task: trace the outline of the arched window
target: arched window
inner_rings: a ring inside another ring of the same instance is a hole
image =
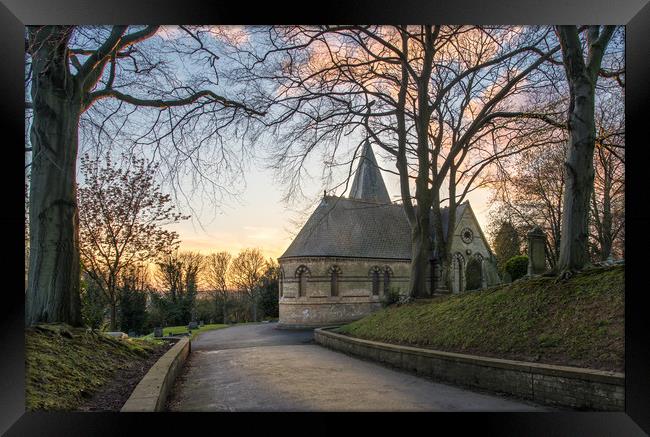
[[[280,298],[283,297],[283,289],[285,276],[283,268],[280,268],[280,272],[279,289],[279,294]]]
[[[331,283],[331,296],[338,296],[339,294],[339,278],[341,274],[341,270],[336,264],[328,269],[329,275],[330,273]]]
[[[379,290],[380,278],[381,268],[377,266],[373,266],[370,270],[369,275],[371,276],[372,284],[372,295],[376,296],[379,295]]]
[[[308,267],[304,265],[300,265],[296,270],[295,275],[298,279],[298,297],[306,296],[307,286],[307,276],[310,275],[310,271]]]
[[[390,285],[390,279],[393,273],[391,267],[387,265],[385,267],[384,265],[383,280],[384,282],[383,287],[383,291],[384,295],[388,293]]]

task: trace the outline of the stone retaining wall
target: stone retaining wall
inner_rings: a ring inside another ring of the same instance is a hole
[[[138,384],[129,398],[122,408],[120,412],[155,412],[164,410],[167,397],[191,350],[191,342],[189,337],[184,337],[179,340],[154,364],[143,378]]]
[[[332,332],[328,329],[323,328],[314,330],[314,337],[316,342],[328,348],[380,362],[443,382],[504,393],[544,404],[584,410],[624,411],[624,375],[621,373],[483,357],[382,343],[350,337]]]

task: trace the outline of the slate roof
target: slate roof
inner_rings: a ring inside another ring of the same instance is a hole
[[[294,257],[345,257],[401,259],[407,260],[411,258],[411,229],[402,205],[394,204],[383,204],[356,199],[332,196],[325,196],[280,259]],[[457,208],[456,223],[460,220],[468,203],[463,203]],[[442,212],[445,234],[447,238],[448,209],[444,208]]]
[[[390,199],[373,152],[369,142],[366,140],[361,154],[349,196],[351,198],[387,204],[391,203]]]

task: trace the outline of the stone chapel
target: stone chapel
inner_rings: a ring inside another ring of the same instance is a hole
[[[405,293],[408,287],[411,250],[411,235],[410,226],[402,206],[391,202],[370,143],[365,142],[348,198],[325,195],[288,248],[278,260],[280,267],[279,302],[279,327],[309,327],[342,324],[361,318],[380,308],[382,296],[392,288]],[[457,293],[465,291],[465,276],[467,263],[472,256],[481,262],[481,288],[498,283],[494,256],[467,200],[457,208],[455,222],[449,227],[448,208],[442,209],[445,238],[452,238],[453,270],[450,291],[437,282],[439,275],[432,258],[427,284],[429,296],[444,293]]]

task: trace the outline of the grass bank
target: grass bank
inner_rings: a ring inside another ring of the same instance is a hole
[[[555,278],[541,277],[523,280],[481,291],[437,298],[425,303],[419,302],[386,308],[355,322],[338,328],[338,332],[361,338],[391,343],[426,347],[439,350],[511,359],[617,371],[624,371],[624,266],[588,270],[563,283],[556,283]]]
[[[136,365],[147,359],[152,354],[165,346],[165,342],[159,340],[143,339],[133,339],[117,340],[96,332],[89,332],[81,328],[72,328],[66,325],[52,325],[46,324],[26,329],[26,410],[75,410],[113,377],[116,371]]]

